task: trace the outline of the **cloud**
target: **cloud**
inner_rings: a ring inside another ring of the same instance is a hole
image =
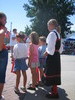
[[[75,31],[75,24],[71,26],[71,30]]]

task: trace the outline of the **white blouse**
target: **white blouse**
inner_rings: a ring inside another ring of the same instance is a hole
[[[17,43],[14,47],[13,51],[13,55],[15,59],[24,58],[26,58],[28,56],[28,52],[27,45],[24,43]]]
[[[48,35],[46,41],[47,45],[46,52],[51,55],[53,55],[55,51],[55,48],[57,36],[56,35],[53,31],[56,31],[59,39],[60,39],[60,35],[55,29],[51,31]],[[60,47],[59,51],[61,54],[63,50],[63,46],[61,42],[61,47]]]

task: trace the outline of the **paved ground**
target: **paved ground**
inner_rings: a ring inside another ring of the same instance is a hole
[[[59,86],[58,91],[59,91],[60,99],[57,100],[75,100],[75,56],[66,55],[62,55],[61,57],[61,61],[62,69],[61,67],[62,73],[61,72],[62,76],[62,84],[63,85]],[[15,94],[14,92],[15,78],[15,74],[11,73],[11,61],[9,56],[9,62],[7,68],[8,66],[7,70],[7,74],[5,87],[3,93],[4,97],[5,95],[6,100],[50,100],[45,98],[45,94],[46,94],[49,89],[50,91],[50,88],[48,87],[41,87],[37,88],[36,92],[29,91],[28,90],[26,94],[22,93],[19,95]],[[29,69],[28,68],[27,75],[27,79],[28,77],[27,83],[27,87],[29,83],[30,83],[31,79],[31,74]],[[22,84],[22,76],[21,78],[20,87]]]

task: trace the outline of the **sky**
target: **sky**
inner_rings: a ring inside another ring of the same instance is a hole
[[[30,23],[31,25],[30,18],[26,17],[26,12],[23,7],[24,3],[28,3],[28,0],[0,0],[0,12],[4,12],[7,16],[7,22],[6,26],[9,31],[13,29],[14,28],[15,28],[19,31],[17,32],[22,31],[24,31],[27,24],[29,27]],[[74,24],[71,29],[75,31],[75,15],[74,15],[70,17],[70,21]],[[12,28],[11,25],[11,21],[12,23]]]

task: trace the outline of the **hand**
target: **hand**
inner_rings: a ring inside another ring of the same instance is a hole
[[[44,52],[44,56],[47,56],[49,54],[46,52]]]
[[[6,27],[2,27],[4,28],[0,29],[0,34],[3,34],[7,32],[7,28]]]
[[[15,60],[14,58],[11,58],[11,63],[13,64]]]

